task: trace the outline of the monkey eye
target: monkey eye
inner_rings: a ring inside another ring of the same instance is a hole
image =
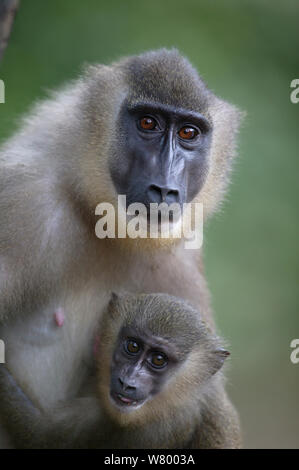
[[[167,357],[162,353],[153,353],[150,359],[150,364],[155,368],[162,368],[166,366],[167,364]]]
[[[139,344],[134,340],[127,340],[125,344],[125,348],[126,352],[133,355],[137,354],[140,350],[141,349]]]
[[[199,133],[199,131],[195,128],[188,126],[184,126],[179,130],[178,135],[179,135],[181,139],[188,140],[192,140],[196,138]]]
[[[158,130],[159,128],[159,126],[156,120],[153,118],[149,116],[143,116],[139,121],[139,125],[141,129],[146,130],[152,131],[153,130]]]

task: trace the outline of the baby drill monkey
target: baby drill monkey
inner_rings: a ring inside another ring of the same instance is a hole
[[[61,403],[54,408],[44,412],[35,405],[17,384],[12,376],[4,366],[0,366],[0,405],[7,429],[18,447],[33,448],[216,448],[239,447],[238,428],[231,430],[230,413],[217,407],[219,386],[223,379],[220,369],[229,353],[223,348],[219,339],[211,333],[195,309],[180,299],[164,294],[126,294],[119,296],[113,294],[100,325],[101,337],[96,353],[97,373],[97,396],[81,397]]]

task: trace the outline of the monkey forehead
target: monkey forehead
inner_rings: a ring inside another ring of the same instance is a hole
[[[129,326],[134,328],[140,332],[149,332],[152,336],[169,340],[181,350],[192,349],[195,343],[205,337],[205,327],[201,320],[199,312],[183,300],[166,294],[158,293],[156,294],[143,294],[135,295],[129,294],[122,296],[120,304],[124,320],[123,326]]]
[[[141,100],[148,100],[158,103],[191,110],[202,113],[208,110],[208,106],[210,101],[214,95],[206,86],[204,82],[188,60],[181,55],[176,49],[172,50],[162,49],[157,51],[153,51],[127,59],[126,66],[128,85],[130,91],[127,98],[129,103],[133,106]]]

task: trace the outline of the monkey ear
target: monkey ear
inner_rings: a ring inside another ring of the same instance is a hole
[[[117,316],[118,309],[119,303],[119,296],[114,292],[112,292],[111,295],[108,305],[107,309],[109,314],[112,318],[116,318]]]
[[[214,364],[215,367],[213,371],[213,374],[220,370],[223,365],[225,360],[230,356],[230,352],[227,350],[221,347],[222,348],[217,348],[214,352],[216,356],[216,360]]]
[[[112,292],[111,294],[110,303],[116,303],[118,301],[119,297],[115,292]]]

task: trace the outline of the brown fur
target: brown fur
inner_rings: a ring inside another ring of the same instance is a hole
[[[33,112],[25,120],[19,132],[2,146],[0,154],[0,338],[5,341],[7,362],[10,370],[32,399],[43,408],[76,396],[88,373],[91,360],[90,345],[99,314],[107,303],[109,291],[152,292],[166,292],[186,299],[202,312],[203,318],[214,328],[208,292],[202,268],[201,253],[184,249],[182,240],[169,244],[155,240],[98,240],[94,232],[95,221],[94,211],[97,204],[103,201],[115,203],[117,195],[108,172],[108,163],[113,156],[112,149],[120,138],[115,123],[120,106],[125,98],[137,99],[140,74],[145,70],[148,81],[143,91],[152,94],[146,98],[160,99],[153,95],[152,78],[158,71],[155,88],[166,102],[172,99],[184,105],[196,106],[210,119],[213,129],[209,175],[197,199],[204,202],[205,218],[213,213],[222,199],[235,151],[235,141],[240,115],[236,108],[218,98],[210,92],[195,71],[177,51],[160,50],[139,56],[127,58],[110,66],[97,65],[88,69],[82,77],[34,108]],[[65,310],[66,320],[64,327],[56,333],[51,320],[54,310],[59,306]],[[132,78],[136,86],[132,92]]]
[[[7,427],[14,439],[17,447],[41,448],[229,448],[239,447],[238,420],[229,401],[223,401],[220,390],[223,386],[223,377],[219,371],[225,358],[220,339],[211,334],[201,320],[198,312],[181,300],[163,294],[141,295],[136,296],[129,294],[111,301],[101,321],[101,339],[97,353],[97,364],[98,402],[94,397],[78,398],[72,401],[62,402],[47,412],[43,412],[26,397],[16,384],[13,378],[0,368],[0,409]],[[145,331],[172,343],[181,362],[177,364],[171,375],[163,385],[162,390],[148,400],[141,408],[125,413],[120,413],[110,401],[110,379],[112,358],[121,328],[131,325],[138,331]]]

